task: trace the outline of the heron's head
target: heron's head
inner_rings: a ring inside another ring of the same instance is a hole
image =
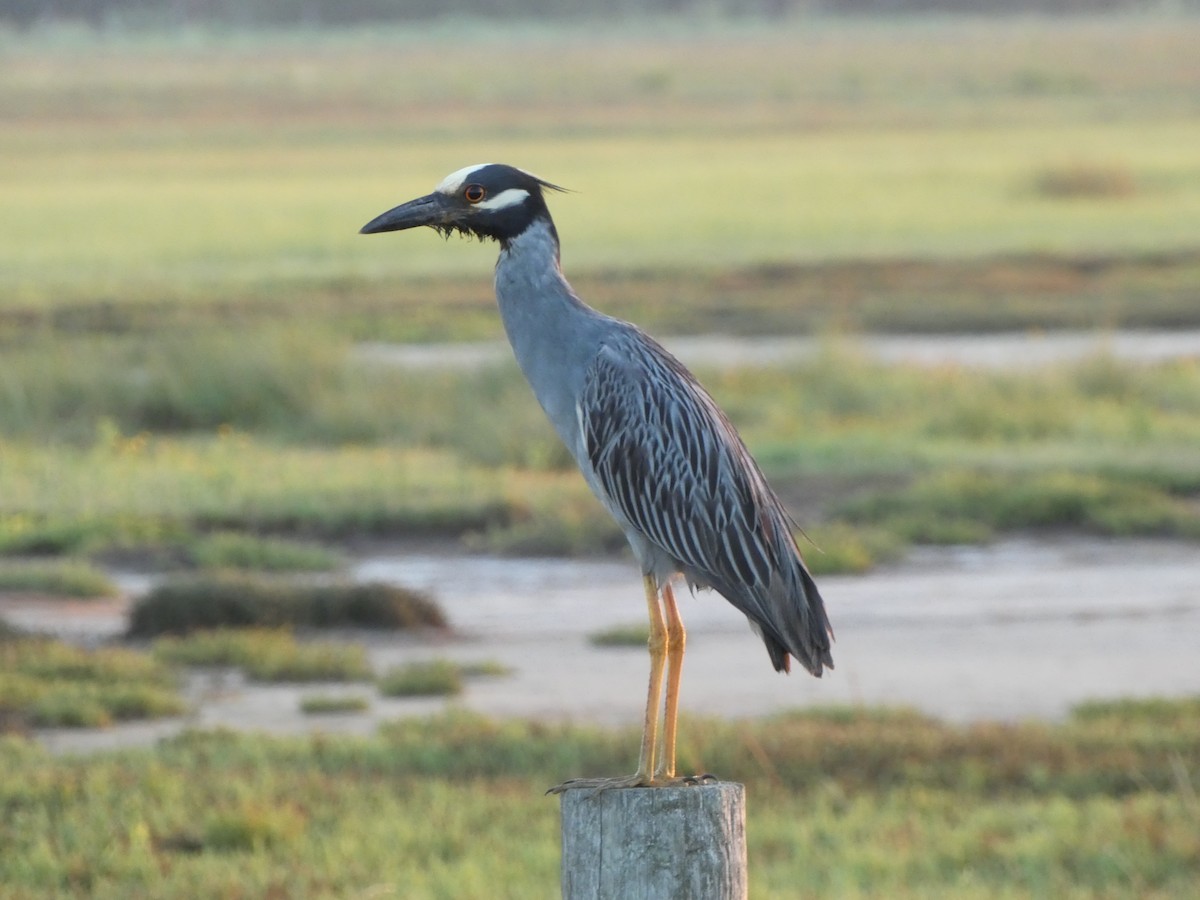
[[[361,228],[360,233],[366,234],[401,230],[421,226],[432,227],[446,236],[454,232],[497,240],[504,244],[521,234],[537,219],[551,220],[543,195],[545,189],[564,190],[521,169],[501,164],[482,164],[463,168],[447,176],[432,193],[400,205],[380,215]]]

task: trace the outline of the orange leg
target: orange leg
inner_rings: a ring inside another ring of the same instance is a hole
[[[663,696],[665,662],[669,651],[668,627],[659,600],[659,594],[655,578],[651,575],[645,575],[644,581],[650,628],[648,643],[650,658],[650,672],[642,741],[637,776],[646,784],[650,783],[656,760],[662,754],[659,739],[659,719]]]
[[[662,750],[655,773],[655,781],[674,779],[678,711],[683,658],[686,645],[686,632],[671,585],[668,581],[661,590],[666,619],[667,637],[667,661],[668,665]]]
[[[605,790],[613,788],[650,786],[658,782],[655,765],[657,758],[660,772],[666,757],[660,744],[659,722],[663,701],[664,680],[668,650],[668,626],[660,602],[657,582],[653,575],[645,575],[644,582],[650,629],[648,644],[650,656],[650,673],[638,770],[633,776],[598,778],[583,778],[573,779],[550,789],[549,793],[560,793],[566,790],[582,788],[597,790]],[[671,767],[673,771],[674,753],[672,732]]]

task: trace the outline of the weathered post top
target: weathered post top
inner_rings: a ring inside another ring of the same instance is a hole
[[[692,786],[601,790],[566,790],[561,796],[563,850],[562,863],[562,893],[564,900],[746,900],[748,893],[746,860],[744,788],[741,784],[719,782]]]

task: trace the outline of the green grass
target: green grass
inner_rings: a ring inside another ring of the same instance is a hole
[[[1019,373],[877,365],[861,357],[852,340],[831,339],[824,354],[788,370],[703,372],[701,377],[727,410],[816,547],[800,539],[809,561],[820,572],[857,571],[896,556],[908,541],[961,542],[1028,528],[1063,528],[1099,534],[1196,535],[1200,472],[1193,449],[1200,441],[1200,370],[1192,360],[1142,366],[1120,363],[1102,354],[1082,362]],[[378,405],[362,402],[355,414],[392,438],[375,443],[315,443],[288,434],[321,431],[319,408],[299,413],[283,433],[220,430],[211,434],[175,436],[104,429],[82,446],[0,439],[6,463],[0,475],[0,551],[98,553],[106,547],[201,545],[211,531],[340,539],[360,535],[444,534],[490,551],[537,553],[611,552],[623,546],[620,534],[575,472],[512,365],[491,373],[383,375]],[[360,404],[363,395],[334,386],[328,400]],[[265,565],[267,546],[239,537],[254,549],[250,557]]]
[[[873,522],[856,526],[840,519],[817,525],[803,530],[797,537],[797,544],[811,573],[816,576],[828,574],[850,574],[864,572],[882,563],[894,561],[901,557],[907,536]]]
[[[300,704],[301,711],[307,715],[352,714],[366,711],[370,706],[370,701],[367,697],[360,695],[339,695],[313,694],[302,698]]]
[[[649,266],[724,268],[827,258],[961,256],[1016,252],[1134,253],[1192,246],[1200,212],[1200,172],[1185,148],[1200,141],[1200,126],[1185,118],[1140,122],[1041,123],[1006,127],[960,125],[914,132],[909,126],[833,132],[690,135],[620,134],[581,143],[577,138],[543,134],[490,141],[489,156],[523,164],[582,193],[554,199],[568,272]],[[11,219],[25,228],[0,230],[0,260],[11,291],[43,307],[55,296],[151,295],[209,281],[208,292],[243,284],[284,302],[287,280],[337,282],[366,274],[390,280],[397,292],[414,277],[469,272],[484,281],[493,258],[492,248],[442,241],[432,234],[362,237],[355,232],[370,217],[404,199],[428,192],[445,173],[474,155],[447,160],[442,138],[418,136],[398,145],[395,134],[347,133],[341,142],[323,146],[295,145],[295,136],[263,129],[263,144],[251,150],[221,134],[164,158],[169,163],[151,189],[126,171],[163,166],[162,149],[146,159],[129,145],[101,146],[79,176],[50,180],[51,148],[33,140],[28,151],[42,156],[11,168],[6,184]],[[1099,153],[1118,161],[1146,190],[1120,196],[1050,199],[1030,186],[1055,159]],[[109,225],[102,237],[87,225],[104,211]],[[175,209],[188,208],[187,225],[166,226]],[[670,203],[637,204],[638,197],[671,197]]]
[[[260,571],[289,572],[334,570],[340,566],[342,560],[335,552],[320,545],[275,538],[267,538],[236,532],[218,532],[202,536],[189,548],[191,560],[204,569],[246,569]]]
[[[90,564],[80,561],[4,560],[0,558],[0,592],[25,592],[48,596],[79,598],[116,596],[118,588],[105,573]]]
[[[230,629],[197,632],[184,637],[161,637],[153,644],[154,658],[168,664],[195,666],[234,666],[242,669],[253,679],[272,682],[351,681],[371,680],[372,671],[364,648],[358,644],[330,641],[299,641],[289,631],[262,629]]]
[[[377,681],[379,693],[391,697],[438,696],[456,696],[464,690],[466,680],[475,678],[500,677],[510,674],[511,670],[499,662],[486,660],[464,663],[441,659],[435,659],[398,666],[384,673]]]
[[[492,720],[456,713],[392,724],[373,737],[270,738],[229,733],[189,733],[153,748],[60,759],[23,740],[0,740],[0,840],[9,851],[0,856],[0,877],[9,896],[348,896],[389,891],[419,900],[447,896],[548,897],[558,896],[558,813],[544,788],[572,775],[624,772],[633,762],[637,732]],[[1110,703],[1102,716],[1092,707],[1060,724],[947,725],[910,713],[865,709],[801,712],[754,722],[687,721],[681,732],[680,761],[686,771],[711,771],[747,784],[750,893],[762,898],[890,896],[1160,898],[1187,897],[1200,874],[1200,831],[1194,791],[1200,741],[1195,700]]]
[[[596,632],[589,636],[589,640],[593,645],[603,647],[645,647],[649,638],[649,626],[645,623],[633,623],[625,625],[616,626]]]
[[[454,663],[444,660],[434,660],[429,662],[413,663],[395,668],[385,673],[378,681],[379,690],[384,696],[395,697],[434,696],[456,696],[464,690],[463,673]]]
[[[853,520],[872,523],[913,540],[928,543],[961,542],[965,535],[977,539],[1005,531],[1052,528],[1118,536],[1145,535],[1200,539],[1200,521],[1195,508],[1195,485],[1189,486],[1187,495],[1176,495],[1147,479],[1057,470],[1036,473],[959,471],[922,477],[904,489],[879,491],[845,505],[842,512]]]
[[[293,807],[265,808],[256,804],[248,804],[241,808],[237,808],[210,816],[199,839],[200,846],[206,851],[216,854],[233,854],[284,848],[293,845],[307,824],[303,811]]]
[[[469,678],[482,678],[505,677],[512,674],[512,668],[496,660],[479,660],[475,661],[455,663],[464,677]]]
[[[1200,198],[1193,52],[1200,25],[1189,19],[794,24],[781,28],[689,29],[666,41],[621,33],[401,31],[331,36],[29,38],[0,57],[0,102],[9,114],[0,142],[6,217],[0,224],[0,553],[142,558],[168,566],[318,567],[335,561],[282,542],[440,534],[489,552],[575,554],[618,550],[623,538],[585,489],[512,364],[476,373],[413,373],[365,363],[353,350],[360,339],[471,339],[501,335],[488,285],[495,249],[418,234],[365,239],[355,229],[389,204],[426,190],[451,167],[490,157],[521,163],[579,191],[553,199],[568,271],[586,298],[657,333],[714,331],[761,334],[1073,327],[1196,327]],[[858,571],[899,554],[907,541],[976,541],[1013,528],[1063,527],[1102,533],[1195,535],[1200,383],[1194,363],[1134,368],[1100,357],[1083,365],[1008,374],[872,366],[832,339],[826,356],[788,372],[702,373],[819,547],[806,554],[818,572]],[[961,509],[1004,494],[1003,515]],[[433,62],[456,76],[434,84],[421,75]],[[532,83],[524,62],[534,53],[545,69]]]
[[[119,648],[88,650],[45,638],[18,636],[0,637],[0,731],[30,727],[103,727],[119,721],[181,715],[186,707],[178,693],[174,674],[166,667],[142,654]]]
[[[465,461],[453,449],[352,445],[332,447],[284,445],[243,434],[237,437],[146,438],[139,454],[101,445],[90,448],[3,443],[6,464],[0,475],[4,519],[0,519],[0,544],[16,549],[67,552],[124,540],[146,542],[164,534],[172,541],[182,527],[306,533],[329,537],[363,534],[459,534],[513,518],[532,516],[561,499],[578,495],[574,474],[525,471],[512,466],[490,467]],[[537,406],[528,396],[523,405]]]
[[[297,285],[323,284],[326,298],[386,280],[392,293],[419,275],[488,276],[491,249],[443,244],[431,235],[367,239],[354,232],[386,206],[428,190],[451,168],[488,157],[516,162],[581,192],[555,202],[570,272],[657,267],[710,269],[814,259],[1063,251],[1117,253],[1193,246],[1200,212],[1200,170],[1186,148],[1200,142],[1194,111],[1194,19],[1080,22],[962,22],[888,27],[802,24],[786,30],[680,35],[668,42],[626,34],[478,36],[391,32],[355,41],[311,38],[300,44],[261,38],[250,66],[245,43],[79,45],[62,48],[32,41],[2,59],[0,99],[10,116],[0,146],[6,162],[0,181],[9,214],[0,228],[4,307],[34,309],[84,302],[110,307],[164,297],[187,304],[200,296],[291,304]],[[1119,168],[1139,185],[1129,196],[1049,199],[1031,187],[1039,172],[1071,166]],[[526,59],[538,58],[541,76],[529,80]],[[426,75],[434,69],[456,73],[434,85]]]

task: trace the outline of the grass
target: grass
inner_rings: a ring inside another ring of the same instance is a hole
[[[384,32],[338,37],[83,39],[1,35],[0,300],[0,554],[96,557],[133,550],[216,564],[295,567],[294,541],[435,533],[510,552],[588,552],[620,545],[511,366],[471,374],[404,373],[364,365],[352,352],[356,340],[465,340],[500,336],[487,285],[494,249],[418,235],[361,239],[357,226],[390,204],[428,190],[449,168],[490,157],[521,164],[580,191],[554,200],[567,270],[586,298],[657,332],[772,334],[1069,327],[1196,327],[1200,203],[1194,19],[832,23],[674,34],[670,41],[612,33]],[[639,735],[578,726],[489,721],[462,713],[392,724],[373,737],[280,738],[194,731],[152,748],[61,758],[14,736],[0,738],[0,878],[6,898],[258,896],[554,897],[558,890],[557,812],[541,792],[566,777],[628,771]],[[1064,723],[947,725],[907,712],[828,709],[753,722],[688,721],[681,731],[680,766],[746,781],[753,897],[1187,897],[1200,877],[1197,704],[1194,699],[1089,703]],[[1083,364],[1009,373],[876,366],[834,339],[823,357],[787,371],[703,373],[817,547],[805,551],[814,568],[854,571],[896,554],[907,541],[974,541],[1029,527],[1195,538],[1200,517],[1200,369],[1193,360],[1139,368],[1100,356]],[[275,631],[169,638],[146,655],[0,639],[0,717],[7,729],[179,712],[170,663],[261,666],[256,678],[370,678],[363,658]],[[213,582],[178,593],[165,623],[192,628]]]
[[[466,679],[486,677],[500,677],[510,674],[510,669],[502,664],[487,660],[468,663],[460,663],[447,660],[436,659],[411,663],[396,667],[383,674],[377,682],[380,693],[389,697],[442,696],[456,696],[464,691]]]
[[[1065,529],[1115,536],[1152,535],[1200,539],[1200,524],[1191,495],[1175,496],[1150,480],[1056,470],[1031,474],[963,471],[924,476],[902,490],[877,492],[845,505],[843,511],[851,520],[865,521],[923,543],[962,542],[963,536],[973,536],[976,540],[1001,532],[1022,529]]]
[[[203,629],[281,627],[334,628],[347,627],[397,629],[426,627],[443,628],[447,624],[436,604],[421,593],[382,583],[351,583],[309,584],[242,573],[225,572],[214,575],[176,577],[162,583],[137,600],[130,611],[128,633],[134,637],[187,633]]]
[[[225,895],[342,896],[397,890],[418,900],[443,896],[552,897],[558,892],[558,815],[545,786],[574,775],[625,771],[637,750],[637,733],[484,719],[457,713],[394,723],[370,738],[332,737],[280,738],[194,731],[153,748],[61,759],[13,738],[0,742],[0,839],[10,851],[0,856],[0,879],[14,898],[59,895],[183,897]],[[1199,874],[1200,836],[1192,782],[1199,767],[1196,701],[1131,701],[1090,708],[1060,724],[947,725],[902,710],[840,709],[801,712],[754,722],[690,721],[681,732],[680,761],[686,771],[713,771],[747,784],[749,864],[753,897],[851,896],[1000,898],[1013,896],[1186,897]]]
[[[329,571],[340,567],[341,559],[337,553],[320,545],[234,532],[217,532],[201,536],[190,548],[189,556],[198,566],[208,569],[236,569],[279,572],[316,571]]]
[[[118,648],[84,649],[46,638],[0,635],[0,732],[35,727],[102,727],[121,721],[180,715],[186,710],[171,670],[141,653]]]
[[[371,680],[372,671],[364,648],[358,644],[329,641],[298,641],[289,631],[262,629],[229,629],[196,632],[185,637],[163,637],[154,642],[154,657],[164,663],[193,666],[234,666],[242,669],[253,679],[272,682],[339,681]]]
[[[873,522],[855,525],[841,520],[824,523],[806,529],[798,535],[797,544],[812,575],[862,573],[882,563],[894,561],[902,555],[906,540],[912,537]]]
[[[1124,18],[1083,23],[963,22],[890,29],[812,26],[661,41],[621,34],[514,36],[515,44],[401,31],[353,42],[270,43],[248,68],[245,45],[87,47],[28,46],[5,57],[0,98],[13,120],[2,144],[9,227],[0,230],[0,266],[11,300],[34,309],[83,298],[121,304],[135,299],[240,293],[289,303],[294,283],[348,284],[470,272],[486,279],[492,253],[414,237],[408,253],[394,240],[358,238],[356,228],[389,204],[427,190],[450,168],[484,157],[513,160],[584,193],[556,203],[571,271],[658,267],[711,269],[801,259],[980,254],[1021,251],[1123,252],[1192,246],[1200,207],[1200,177],[1186,147],[1197,144],[1191,61],[1197,26],[1191,19],[1137,22]],[[1032,174],[1065,158],[1113,160],[1148,187],[1113,203],[1048,203],[1024,189]],[[437,67],[457,74],[435,88],[424,75]],[[531,82],[524,61],[538,57],[542,76]],[[461,157],[446,161],[448,139]],[[1128,54],[1112,64],[1114,44]]]
[[[1037,251],[956,258],[941,256],[774,261],[718,268],[651,266],[636,269],[570,270],[571,280],[583,297],[605,311],[635,321],[660,334],[728,332],[748,335],[848,330],[945,332],[1034,328],[1196,325],[1197,315],[1190,291],[1200,264],[1195,248],[1156,249],[1142,253],[1066,252]],[[204,347],[223,338],[251,357],[280,344],[278,332],[350,340],[448,341],[503,337],[491,296],[481,289],[488,273],[473,277],[420,278],[397,283],[354,278],[332,283],[316,280],[289,285],[286,305],[242,291],[171,299],[160,296],[113,305],[63,300],[55,307],[0,307],[0,338],[17,339],[21,345],[9,349],[15,359],[77,355],[87,359],[101,352],[117,362],[132,358],[152,371],[168,368],[151,349],[159,340],[174,345],[184,358],[211,352]],[[24,421],[33,407],[15,405],[20,393],[2,396],[14,424]],[[131,403],[141,403],[147,388],[115,375]],[[95,349],[73,339],[109,334],[109,346]],[[52,387],[64,378],[43,362],[41,371]],[[203,375],[218,383],[224,374],[217,369]],[[186,330],[193,342],[180,342],[174,333]],[[227,332],[233,322],[239,331],[235,341]],[[99,371],[107,385],[116,373]],[[184,366],[174,373],[192,379]],[[322,380],[345,374],[324,372]],[[36,354],[24,344],[36,340]]]
[[[590,643],[596,646],[607,647],[645,647],[649,638],[649,626],[643,622],[616,626],[591,634],[589,638]]]
[[[300,709],[305,715],[353,714],[364,712],[370,708],[370,701],[367,697],[360,695],[343,695],[313,694],[301,698]]]
[[[442,659],[427,662],[411,663],[391,670],[383,675],[378,682],[379,691],[385,696],[394,697],[433,696],[455,696],[461,693],[464,687],[462,673],[454,663]]]
[[[1023,372],[883,366],[862,358],[852,340],[831,339],[823,355],[787,370],[701,372],[702,378],[729,413],[816,546],[805,553],[818,572],[856,571],[896,556],[908,541],[977,541],[1005,531],[1052,527],[1102,534],[1196,535],[1200,474],[1192,448],[1200,439],[1200,371],[1193,361],[1131,366],[1101,354],[1082,362]],[[6,464],[0,473],[0,549],[13,553],[104,554],[104,548],[203,546],[205,541],[248,543],[247,558],[262,565],[281,548],[254,538],[208,538],[213,531],[342,539],[359,535],[445,535],[489,551],[532,553],[611,552],[623,546],[620,534],[575,473],[515,369],[486,373],[406,374],[403,379],[382,378],[378,406],[352,391],[345,406],[392,438],[375,443],[327,444],[261,431],[220,430],[195,436],[103,431],[82,446],[0,438]],[[317,409],[287,427],[319,430]]]
[[[531,515],[574,491],[574,480],[560,474],[526,473],[513,467],[488,468],[462,461],[453,451],[381,446],[287,446],[246,436],[236,441],[204,438],[157,438],[147,441],[148,452],[138,457],[62,446],[44,447],[4,443],[6,466],[0,473],[6,514],[0,522],[0,541],[12,552],[86,552],[89,548],[164,540],[176,543],[180,529],[233,528],[312,534],[327,538],[368,534],[460,534],[518,514]]]
[[[487,286],[494,249],[418,235],[367,240],[354,234],[361,222],[470,159],[508,158],[580,190],[554,200],[567,270],[590,301],[658,332],[827,333],[831,351],[790,371],[702,373],[821,550],[806,554],[818,572],[859,571],[900,554],[906,542],[979,540],[1013,528],[1066,527],[1100,533],[1195,534],[1199,382],[1193,363],[1131,368],[1105,358],[1040,372],[999,373],[872,366],[835,338],[860,328],[896,331],[1038,328],[1196,327],[1200,193],[1192,59],[1198,24],[1185,18],[1037,22],[797,23],[781,29],[689,30],[667,42],[617,33],[506,32],[510,45],[471,31],[204,38],[30,36],[0,58],[0,102],[10,114],[0,141],[0,183],[10,215],[0,225],[0,457],[0,555],[54,554],[104,560],[125,553],[173,566],[315,569],[337,563],[310,544],[369,535],[453,536],[487,552],[577,554],[621,549],[622,536],[586,492],[513,365],[472,373],[409,372],[370,364],[354,351],[357,341],[498,338],[501,330]],[[958,486],[980,503],[999,493],[1015,499],[1002,515],[947,508]],[[433,62],[457,76],[434,85],[420,75]],[[535,52],[546,70],[531,83],[524,61]],[[464,158],[446,162],[448,141]]]
[[[302,811],[292,807],[269,809],[252,804],[210,816],[197,843],[204,849],[215,854],[224,854],[268,851],[275,848],[283,848],[292,844],[308,823]]]
[[[0,593],[7,592],[35,593],[40,595],[76,598],[114,597],[118,592],[117,586],[103,571],[85,562],[66,560],[0,560]]]
[[[475,661],[455,663],[464,677],[469,678],[481,678],[504,677],[512,674],[512,668],[496,660],[479,660]]]
[[[993,126],[963,125],[914,132],[909,126],[844,131],[693,135],[628,133],[587,141],[554,133],[493,139],[489,156],[518,162],[587,193],[553,202],[569,271],[649,267],[725,269],[776,261],[1040,252],[1125,254],[1189,247],[1200,212],[1200,177],[1185,147],[1200,141],[1200,126],[1183,117],[1161,121],[1068,122],[1006,127],[1000,141]],[[136,150],[120,141],[97,148],[95,159],[76,176],[50,181],[54,154],[36,138],[18,153],[42,153],[41,160],[20,160],[3,186],[20,229],[0,229],[0,257],[11,290],[43,309],[58,295],[78,299],[94,293],[148,298],[163,290],[189,293],[188,281],[208,280],[213,294],[240,284],[283,303],[290,279],[338,284],[369,274],[398,285],[419,276],[451,276],[466,271],[485,281],[493,251],[421,234],[398,238],[356,236],[362,222],[403,199],[425,193],[468,155],[447,163],[441,137],[416,135],[399,145],[394,134],[347,132],[343,141],[318,147],[296,143],[297,135],[265,130],[254,152],[223,134],[141,160]],[[1095,149],[1122,162],[1137,181],[1164,187],[1079,204],[1047,201],[1025,188],[1051,158]],[[167,168],[154,192],[124,173],[125,166]],[[195,223],[185,228],[163,227],[175,208],[190,208]],[[649,204],[632,221],[625,212],[646,195],[672,197],[671,204]],[[112,229],[100,239],[85,224],[103,209]],[[53,223],[62,223],[55,244],[45,238]],[[880,165],[879,145],[888,146],[890,166]],[[744,196],[757,198],[752,211],[727,213],[745,208]],[[72,137],[54,127],[58,141]],[[397,184],[397,172],[413,173]]]

